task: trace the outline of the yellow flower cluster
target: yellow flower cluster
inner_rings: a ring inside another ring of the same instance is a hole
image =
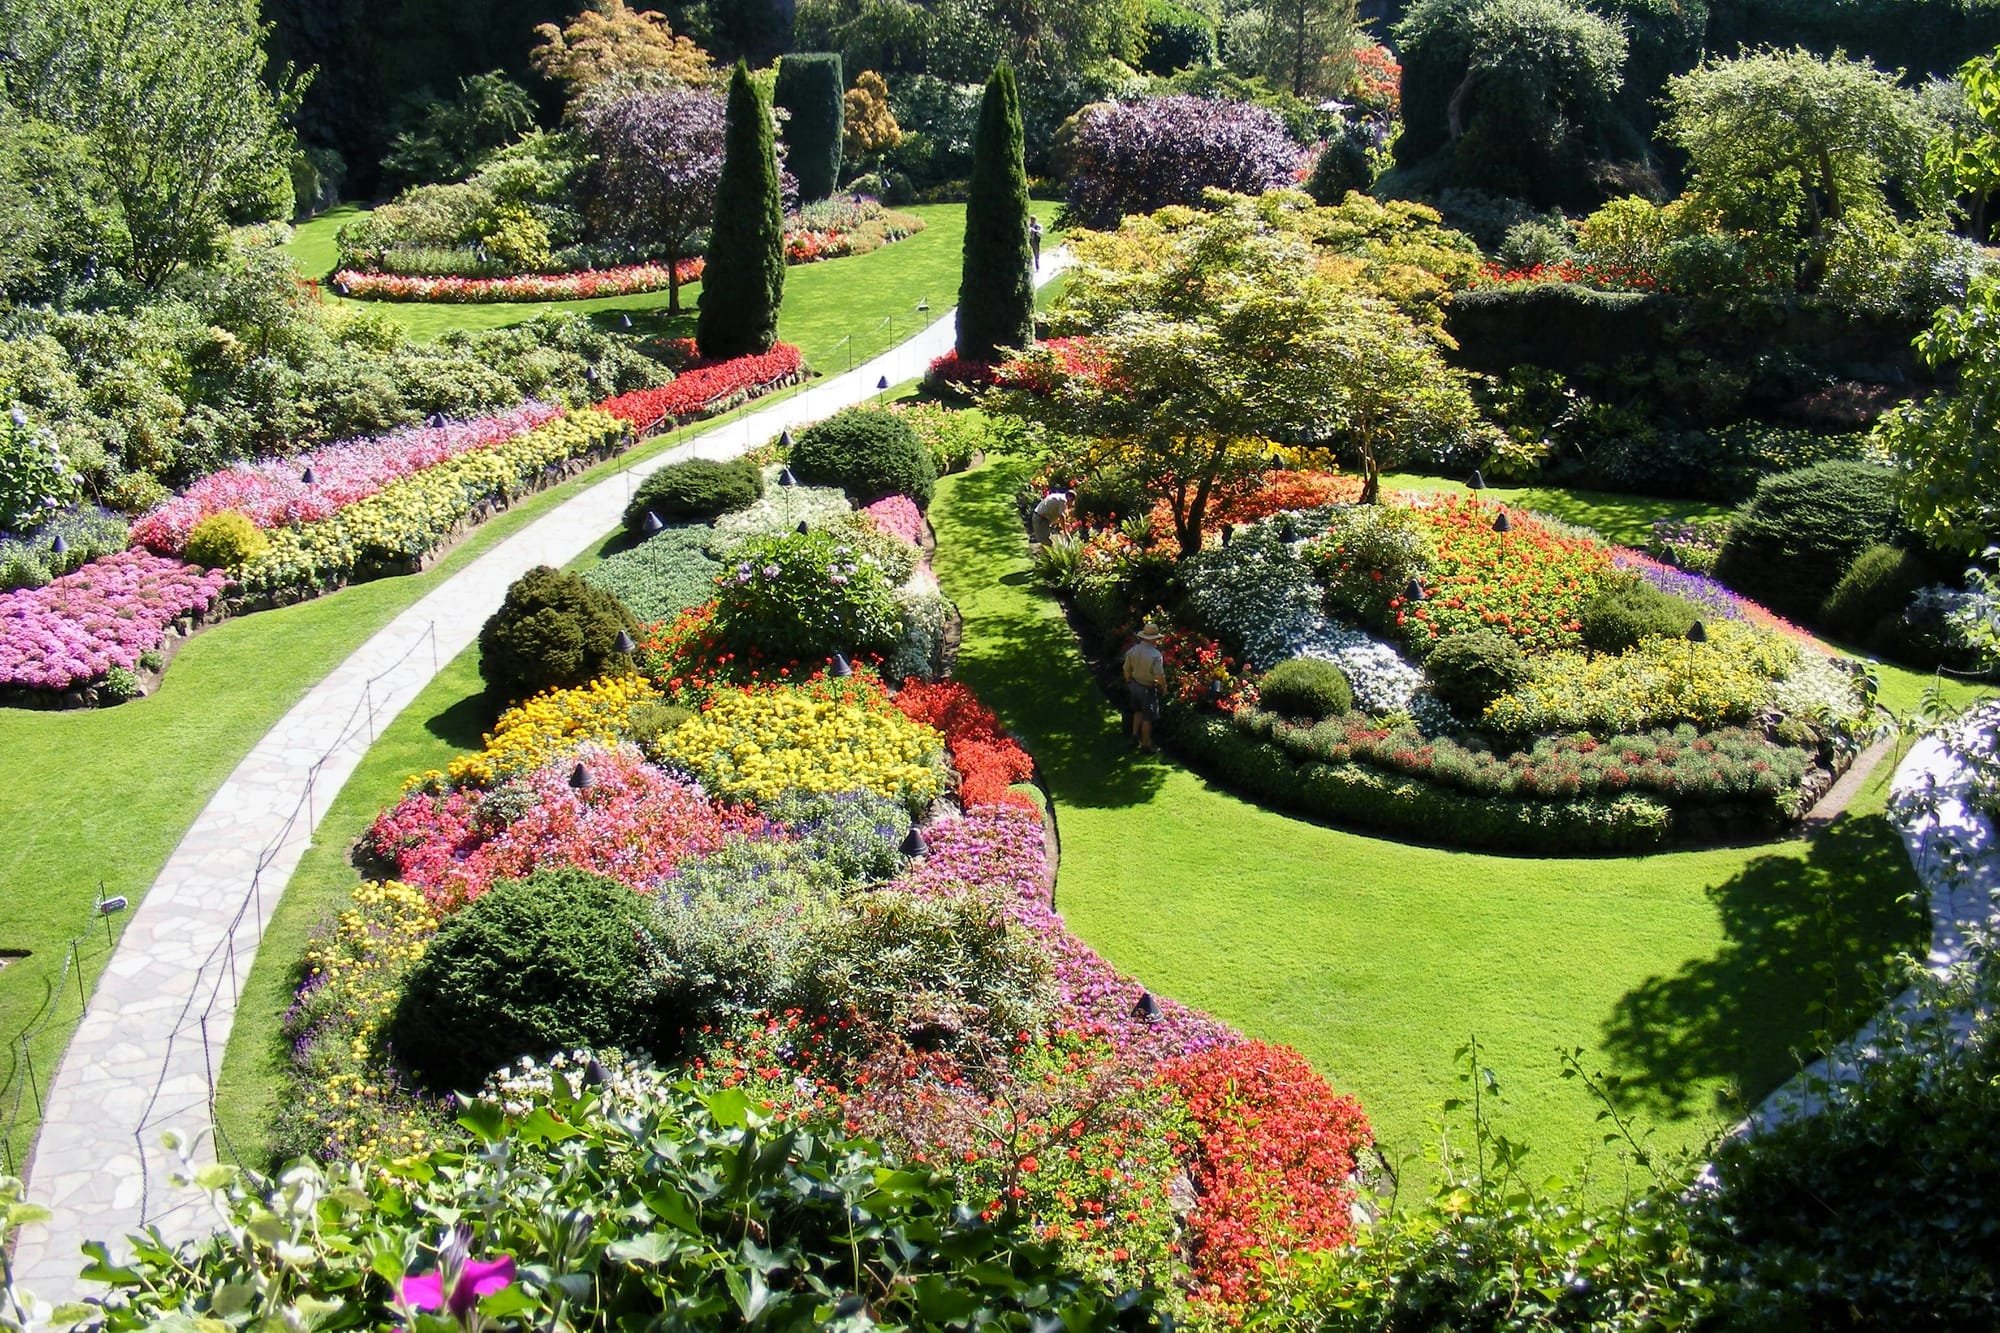
[[[660,739],[664,759],[697,777],[713,796],[767,804],[789,788],[833,793],[862,787],[917,809],[937,796],[944,786],[943,742],[939,733],[894,709],[819,697],[805,690],[784,688],[720,694],[709,708]]]
[[[534,771],[588,740],[610,745],[626,734],[629,715],[633,707],[662,700],[662,694],[640,675],[600,678],[581,687],[548,690],[501,714],[481,751],[452,760],[447,775],[452,784],[486,786]]]
[[[1588,730],[1601,735],[1625,734],[1685,721],[1707,728],[1748,722],[1772,700],[1775,681],[1793,670],[1799,659],[1799,645],[1781,635],[1739,621],[1717,620],[1708,626],[1709,641],[1697,645],[1677,637],[1648,639],[1622,654],[1590,656],[1574,651],[1554,652],[1532,659],[1532,677],[1526,685],[1497,699],[1485,712],[1485,722],[1497,731],[1514,735]]]

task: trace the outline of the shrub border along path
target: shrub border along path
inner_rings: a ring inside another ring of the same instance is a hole
[[[212,1089],[234,1016],[238,991],[280,894],[310,844],[317,821],[368,750],[375,732],[413,701],[439,668],[471,643],[512,580],[536,564],[563,566],[620,525],[630,486],[663,466],[691,457],[732,458],[785,429],[797,429],[874,395],[878,383],[912,381],[954,343],[955,322],[940,317],[925,331],[855,369],[694,438],[584,491],[496,546],[409,607],[312,689],[255,745],[196,818],[131,919],[48,1089],[42,1130],[26,1175],[29,1195],[54,1210],[51,1224],[21,1236],[13,1270],[24,1288],[57,1301],[79,1290],[80,1246],[87,1240],[115,1241],[139,1226],[157,1226],[170,1240],[196,1234],[206,1221],[197,1200],[168,1184],[177,1162],[159,1143],[170,1128],[186,1135],[210,1125]],[[1038,282],[1053,280],[1068,258],[1059,250],[1045,256]],[[198,1162],[215,1157],[205,1135],[191,1149]]]

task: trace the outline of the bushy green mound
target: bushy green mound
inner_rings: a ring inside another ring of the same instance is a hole
[[[614,596],[575,575],[539,565],[511,584],[500,609],[486,622],[480,634],[481,674],[491,692],[505,699],[517,700],[550,688],[580,685],[620,668],[628,660],[615,649],[618,634],[639,628],[628,609]]]
[[[851,408],[813,426],[797,438],[790,463],[796,476],[806,483],[840,487],[856,505],[865,505],[890,495],[905,494],[921,509],[928,508],[937,479],[933,462],[909,423],[898,414],[875,408]]]
[[[1491,630],[1477,630],[1448,638],[1435,649],[1424,664],[1434,695],[1463,719],[1475,722],[1495,699],[1527,682],[1530,674],[1529,664],[1519,644],[1510,636]]]
[[[1829,462],[1767,478],[1758,484],[1755,496],[1734,525],[1717,558],[1714,575],[1738,591],[1789,617],[1812,618],[1855,558],[1870,547],[1888,541],[1897,531],[1893,470],[1873,463]]]
[[[1923,560],[1905,549],[1884,543],[1869,547],[1856,558],[1820,607],[1819,621],[1828,631],[1859,641],[1887,646],[1896,640],[1901,617],[1913,594],[1927,580]]]
[[[399,1065],[435,1093],[474,1091],[497,1069],[525,1055],[539,1057],[575,1048],[647,1048],[654,1030],[648,952],[644,942],[651,912],[644,899],[616,881],[572,869],[544,870],[519,881],[502,881],[445,921],[407,980],[386,1032]]]
[[[250,561],[264,554],[270,547],[269,537],[244,513],[228,510],[206,516],[193,525],[183,552],[189,561],[213,569],[240,570]]]
[[[764,482],[761,468],[745,457],[724,462],[695,458],[659,470],[641,482],[626,509],[623,521],[628,531],[641,534],[647,512],[670,524],[704,520],[747,507],[763,496]]]
[[[716,629],[739,653],[761,653],[777,661],[823,660],[835,652],[887,654],[895,647],[902,623],[894,594],[881,570],[823,528],[759,538],[742,544],[726,557],[715,621]]]
[[[1646,638],[1684,636],[1699,617],[1699,612],[1691,603],[1663,592],[1633,575],[1611,581],[1583,608],[1581,619],[1583,641],[1592,651],[1615,654],[1630,649]]]
[[[1334,663],[1314,658],[1300,657],[1280,663],[1258,682],[1259,703],[1265,710],[1290,718],[1323,718],[1350,712],[1354,703],[1352,688],[1344,672]]]

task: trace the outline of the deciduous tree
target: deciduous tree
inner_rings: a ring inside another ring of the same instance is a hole
[[[1918,340],[1919,350],[1935,368],[1956,368],[1956,390],[1907,406],[1883,422],[1881,434],[1901,468],[1900,504],[1906,520],[1938,546],[1972,556],[2000,541],[2000,438],[1991,424],[2000,418],[2000,281],[1988,276],[1975,281],[1962,304],[1939,309],[1930,329]]]
[[[1148,212],[1169,204],[1198,204],[1206,188],[1253,194],[1292,183],[1303,150],[1289,138],[1282,120],[1271,109],[1248,103],[1183,95],[1090,106],[1079,112],[1066,150],[1067,220],[1095,227],[1113,226],[1124,214]]]
[[[1227,62],[1242,73],[1261,77],[1301,98],[1330,96],[1345,90],[1355,70],[1354,45],[1357,30],[1354,0],[1265,0],[1236,14],[1225,29]]]
[[[675,34],[664,14],[654,10],[631,10],[623,0],[593,0],[566,28],[544,23],[535,29],[538,42],[530,57],[536,71],[563,84],[572,99],[608,80],[664,82],[670,84],[706,84],[714,80],[710,56],[687,37]]]
[[[632,91],[615,98],[584,100],[575,119],[593,160],[585,178],[585,207],[596,232],[663,255],[675,266],[684,258],[696,233],[713,222],[723,161],[725,117],[723,97],[703,87]],[[669,312],[680,313],[678,273],[669,280]]]

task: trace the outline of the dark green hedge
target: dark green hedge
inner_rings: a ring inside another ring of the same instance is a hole
[[[838,185],[844,129],[844,88],[842,58],[837,52],[792,53],[782,57],[774,88],[774,104],[790,114],[783,132],[787,150],[786,166],[798,181],[800,203],[810,203],[829,197]]]
[[[1573,283],[1539,282],[1484,287],[1456,293],[1447,308],[1447,330],[1460,347],[1453,360],[1472,370],[1501,376],[1523,362],[1569,373],[1584,364],[1608,365],[1628,356],[1655,356],[1668,349],[1668,323],[1675,315],[1678,303],[1645,293],[1596,291]]]

